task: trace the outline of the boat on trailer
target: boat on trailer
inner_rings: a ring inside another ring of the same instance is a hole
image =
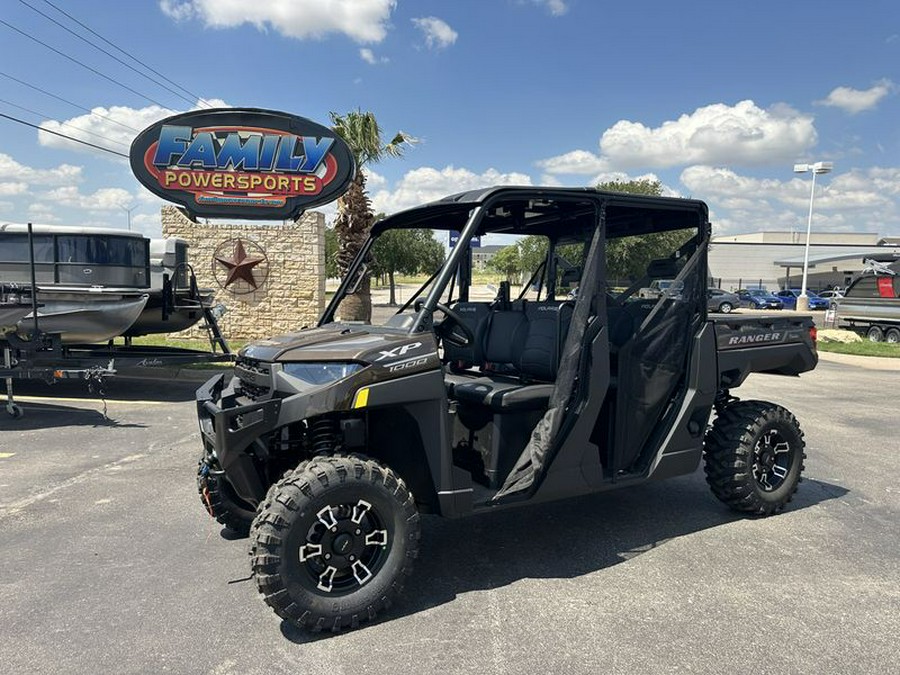
[[[151,260],[151,240],[137,233],[110,229],[0,224],[0,381],[6,381],[6,412],[16,418],[24,413],[13,398],[13,379],[50,380],[73,378],[98,381],[122,371],[129,372],[202,362],[231,361],[233,356],[211,310],[212,292],[199,290],[192,270],[187,261],[187,243],[182,240],[164,241],[156,246],[162,253]],[[210,351],[167,346],[132,345],[132,336],[175,332],[194,325],[202,319],[209,338]],[[123,335],[124,345],[113,341]]]
[[[151,240],[139,233],[116,229],[38,225],[32,226],[32,239],[30,244],[26,225],[0,224],[0,283],[22,284],[31,282],[31,257],[33,248],[36,293],[39,304],[38,324],[44,333],[59,335],[63,344],[76,344],[105,342],[120,336],[132,337],[154,333],[169,333],[186,329],[200,321],[212,302],[212,293],[198,291],[187,261],[187,244],[182,240],[159,240],[160,255],[151,260]],[[24,337],[34,331],[31,311],[17,321],[17,333]]]
[[[124,334],[127,338],[149,334],[177,332],[188,329],[203,318],[204,310],[213,306],[214,292],[210,289],[198,289],[188,259],[188,243],[183,239],[170,237],[149,239],[150,263],[150,286],[147,304],[137,319]]]

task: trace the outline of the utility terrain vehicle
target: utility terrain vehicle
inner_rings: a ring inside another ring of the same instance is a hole
[[[219,522],[235,530],[250,530],[253,575],[265,600],[278,615],[303,628],[339,630],[371,619],[397,596],[419,550],[420,512],[453,517],[618,488],[695,471],[705,451],[707,479],[715,495],[735,510],[766,516],[782,509],[796,491],[805,459],[803,435],[792,413],[774,403],[738,400],[729,393],[753,371],[795,375],[816,367],[815,329],[809,317],[707,317],[707,248],[710,232],[707,207],[701,201],[633,196],[582,189],[498,187],[456,195],[380,220],[315,328],[252,343],[240,352],[233,377],[216,375],[197,392],[197,405],[204,449],[197,478],[204,505]],[[369,263],[374,238],[403,227],[458,233],[458,240],[439,269],[382,325],[342,322],[337,317],[342,301],[359,287]],[[521,258],[535,260],[531,273],[489,284],[475,243],[490,235],[534,235],[520,241]],[[640,300],[635,293],[658,279],[672,280],[657,299]]]

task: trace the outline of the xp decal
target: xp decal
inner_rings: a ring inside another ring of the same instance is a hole
[[[142,184],[157,195],[181,205],[197,216],[279,219],[296,217],[307,208],[333,201],[347,189],[355,174],[353,157],[345,142],[331,129],[304,118],[268,110],[223,108],[190,112],[167,118],[145,129],[132,143],[130,157],[132,171]]]

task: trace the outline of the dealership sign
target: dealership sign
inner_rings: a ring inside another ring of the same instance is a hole
[[[260,219],[283,219],[296,217],[306,209],[333,201],[346,191],[356,172],[352,154],[347,145],[333,130],[301,117],[269,110],[224,108],[200,110],[173,116],[156,123],[139,134],[131,144],[130,159],[132,170],[142,184],[160,197],[179,204],[196,216]]]

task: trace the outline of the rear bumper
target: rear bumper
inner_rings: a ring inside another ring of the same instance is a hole
[[[251,504],[257,504],[263,495],[265,490],[251,456],[245,450],[260,436],[276,428],[281,408],[281,400],[276,398],[243,404],[239,403],[231,382],[226,382],[224,374],[218,374],[205,383],[195,392],[199,426],[204,445],[209,451],[213,451],[219,464],[238,496]]]

